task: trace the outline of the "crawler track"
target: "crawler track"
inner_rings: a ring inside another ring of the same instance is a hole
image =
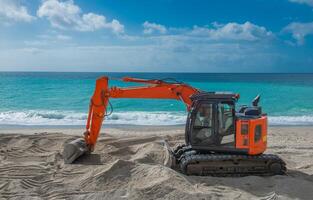
[[[253,156],[247,155],[223,154],[207,153],[209,154],[200,153],[188,147],[184,146],[179,146],[174,152],[175,156],[177,160],[178,167],[182,173],[188,175],[211,176],[218,176],[222,177],[233,176],[247,176],[252,175],[263,176],[282,175],[286,173],[286,164],[282,159],[275,155],[269,154],[265,154]]]

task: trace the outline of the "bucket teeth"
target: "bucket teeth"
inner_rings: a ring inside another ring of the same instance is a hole
[[[78,158],[84,154],[89,151],[89,150],[86,144],[84,139],[83,138],[79,138],[79,139],[74,140],[64,146],[63,154],[64,162],[65,164],[69,164],[73,162]]]

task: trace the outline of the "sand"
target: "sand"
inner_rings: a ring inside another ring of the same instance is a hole
[[[128,127],[117,127],[105,128],[93,154],[83,157],[73,164],[64,164],[61,155],[64,143],[76,138],[84,131],[79,128],[74,129],[46,128],[40,128],[0,129],[0,199],[313,199],[313,127],[271,127],[269,133],[269,148],[267,153],[274,153],[279,155],[287,162],[288,174],[284,176],[262,177],[252,176],[236,178],[228,178],[185,176],[162,165],[164,158],[164,149],[160,141],[165,138],[169,140],[172,145],[183,142],[184,127],[177,126],[171,127]]]

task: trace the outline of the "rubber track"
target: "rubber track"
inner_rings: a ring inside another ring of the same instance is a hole
[[[181,171],[185,174],[188,175],[213,176],[218,176],[222,177],[235,176],[233,177],[241,176],[256,175],[261,176],[282,175],[286,173],[286,166],[285,162],[276,155],[268,154],[264,154],[256,156],[242,155],[211,154],[198,154],[192,155],[185,152],[182,156],[179,163]],[[281,170],[274,172],[270,170],[269,165],[272,163],[277,163],[281,165]],[[190,170],[193,166],[196,168],[200,166],[201,164],[200,170]],[[228,163],[227,168],[225,163],[226,161]],[[233,165],[229,165],[230,162]]]

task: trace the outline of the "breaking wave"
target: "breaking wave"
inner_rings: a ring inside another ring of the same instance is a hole
[[[304,115],[302,116],[269,116],[268,119],[270,125],[313,125],[313,116],[310,116]]]
[[[0,125],[85,125],[87,118],[87,114],[68,111],[69,112],[59,111],[23,111],[19,112],[11,111],[5,112],[0,112]],[[105,124],[122,124],[145,125],[171,125],[184,124],[186,119],[186,114],[183,112],[123,112],[121,113],[117,112],[105,118]]]
[[[33,111],[10,111],[0,112],[0,125],[85,125],[87,117],[87,113],[80,113],[72,111]],[[117,124],[140,125],[174,125],[185,124],[186,118],[186,112],[139,112],[129,111],[127,112],[116,112],[109,116],[105,120],[105,124]],[[313,116],[305,116],[269,116],[269,125],[313,125]]]

